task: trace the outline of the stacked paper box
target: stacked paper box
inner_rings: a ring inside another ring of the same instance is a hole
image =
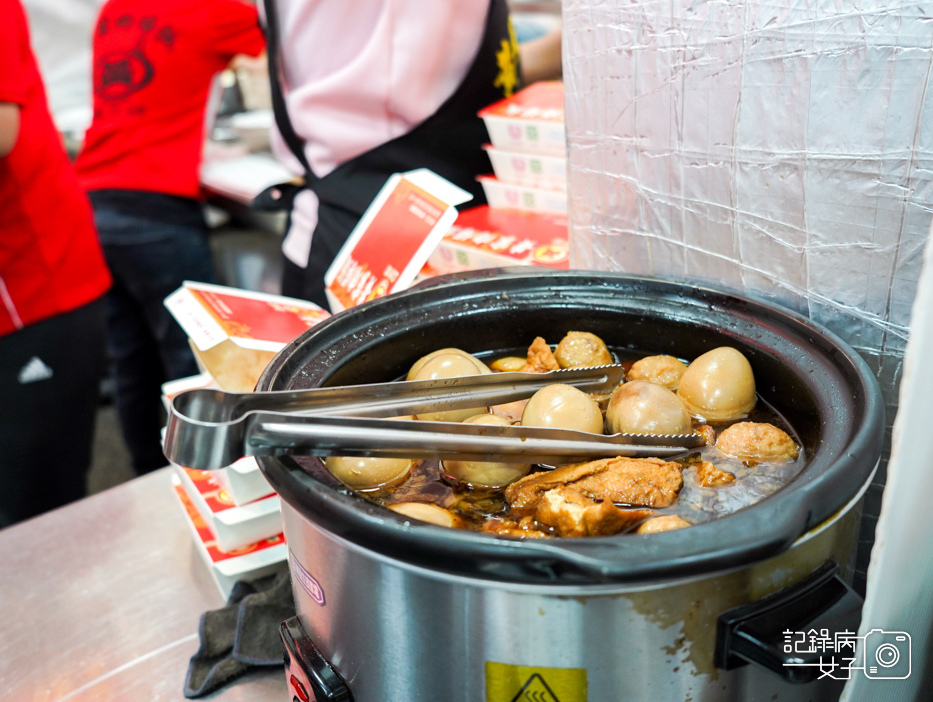
[[[278,496],[271,494],[242,505],[236,505],[233,499],[216,478],[213,472],[193,469],[174,465],[175,471],[183,487],[217,541],[219,548],[228,552],[244,548],[253,543],[273,536],[283,531]]]
[[[247,456],[226,468],[212,471],[196,470],[174,464],[173,485],[187,512],[193,509],[196,519],[190,524],[205,561],[222,590],[229,589],[234,581],[242,576],[259,577],[252,568],[266,568],[277,552],[265,552],[266,545],[282,538],[282,524],[278,498],[263,476],[255,459]],[[163,384],[163,401],[170,411],[172,399],[180,392],[217,386],[208,372]],[[263,550],[263,555],[239,560],[233,558]]]
[[[481,110],[478,115],[483,119],[494,147],[507,151],[544,154],[565,157],[566,143],[564,124],[564,90],[562,81],[540,81]]]
[[[247,545],[240,549],[228,551],[221,549],[212,531],[182,485],[181,479],[177,476],[173,476],[173,490],[183,511],[184,518],[190,530],[198,552],[223,596],[227,598],[236,582],[240,580],[250,580],[259,578],[287,567],[287,548],[282,532]]]
[[[166,306],[187,333],[204,372],[197,376],[163,384],[163,402],[170,413],[172,400],[181,392],[203,389],[238,391],[252,390],[259,375],[276,352],[304,331],[330,315],[310,302],[219,286],[189,282],[166,299]],[[285,565],[286,553],[278,498],[263,476],[255,459],[248,456],[223,469],[205,472],[174,464],[173,488],[182,507],[197,547],[220,590],[226,595],[237,580],[259,577]]]
[[[487,268],[527,265],[564,269],[569,268],[568,221],[566,215],[493,208],[489,206],[483,206],[462,212],[427,263],[433,273],[440,274]]]
[[[172,464],[175,473],[172,477],[173,487],[185,513],[197,547],[219,588],[227,596],[236,580],[258,578],[284,563],[286,556],[279,500],[261,474],[255,460],[249,459],[252,464],[237,472],[237,464],[220,471],[200,471]],[[231,485],[238,485],[237,500],[230,489]],[[244,484],[253,491],[244,492]],[[250,476],[244,479],[241,473]]]
[[[489,206],[498,209],[516,209],[549,214],[566,214],[567,208],[566,192],[561,190],[550,190],[512,183],[507,183],[498,178],[490,176],[479,176],[478,179],[483,187]]]
[[[490,159],[496,179],[505,184],[510,184],[551,191],[565,192],[567,188],[566,160],[564,156],[545,155],[532,152],[527,153],[506,151],[489,144],[483,147]]]
[[[242,506],[270,496],[275,493],[262,473],[254,457],[244,457],[228,467],[218,470],[209,471],[213,477],[221,487],[230,497],[236,506]]]
[[[549,213],[567,213],[566,180],[566,142],[564,124],[564,90],[561,81],[541,81],[480,111],[493,143],[485,147],[492,164],[495,176],[479,176],[490,207],[528,210]]]

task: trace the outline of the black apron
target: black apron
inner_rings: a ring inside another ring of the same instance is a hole
[[[324,275],[356,224],[391,175],[419,168],[427,168],[474,195],[467,207],[485,204],[486,200],[476,176],[490,172],[490,162],[482,146],[488,142],[488,133],[477,111],[520,89],[520,69],[516,42],[510,24],[506,0],[491,0],[483,38],[474,61],[458,89],[435,113],[409,132],[344,163],[321,179],[312,172],[304,153],[304,143],[294,131],[286,111],[278,71],[278,22],[274,0],[264,0],[273,108],[280,133],[305,170],[304,181],[299,184],[274,186],[257,197],[255,205],[261,209],[290,209],[295,194],[304,187],[311,189],[319,199],[318,222],[313,234],[307,268],[300,268],[286,258],[282,293],[288,296],[310,300],[328,309],[324,288]]]

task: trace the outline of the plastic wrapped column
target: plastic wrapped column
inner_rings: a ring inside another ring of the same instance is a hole
[[[623,271],[711,283],[780,302],[828,326],[856,348],[876,371],[893,421],[908,323],[933,205],[933,103],[929,95],[933,38],[929,20],[933,5],[880,0],[820,4],[814,0],[752,2],[563,0],[564,68],[573,267]],[[868,492],[856,583],[861,588],[884,483],[883,468]]]

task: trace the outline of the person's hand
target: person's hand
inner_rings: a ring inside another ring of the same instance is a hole
[[[238,55],[233,58],[230,64],[230,68],[237,72],[241,71],[252,74],[266,74],[268,70],[267,54],[264,51],[261,55],[253,57],[243,54]]]
[[[0,158],[5,157],[12,151],[18,140],[20,128],[20,107],[13,103],[0,103]]]
[[[562,32],[559,28],[547,34],[519,44],[519,49],[522,72],[522,78],[525,85],[541,80],[556,80],[562,77],[562,67],[561,44]]]

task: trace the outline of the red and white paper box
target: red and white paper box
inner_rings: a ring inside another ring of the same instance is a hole
[[[561,156],[553,156],[502,150],[487,144],[484,148],[491,161],[496,178],[503,183],[541,189],[567,191],[566,157]]]
[[[224,598],[228,598],[236,582],[242,580],[253,580],[283,570],[287,567],[287,548],[283,534],[279,533],[233,551],[222,550],[206,523],[183,487],[179,478],[173,474],[172,479],[173,490],[183,511],[185,520],[192,534],[192,538],[201,557]]]
[[[279,500],[275,494],[237,507],[231,496],[223,488],[212,472],[190,469],[173,464],[182,486],[216,540],[219,548],[227,552],[243,548],[255,542],[272,537],[283,530]]]
[[[516,210],[497,210],[484,205],[461,213],[429,260],[430,269],[437,274],[458,272],[486,268],[525,265],[546,267],[567,270],[569,265],[568,222],[566,215],[543,214]]]
[[[412,284],[441,238],[457,216],[456,206],[471,199],[472,195],[425,168],[391,176],[352,232],[325,275],[326,294],[332,310],[338,311],[405,289]]]
[[[210,471],[217,481],[221,488],[229,494],[235,505],[242,506],[275,494],[273,490],[260,469],[255,457],[248,456],[241,459],[226,468]]]
[[[329,317],[329,313],[311,302],[233,288],[185,281],[182,287],[166,298],[165,305],[186,332],[200,367],[210,372],[219,387],[230,392],[245,392],[253,390],[261,374],[278,351],[309,328]]]
[[[566,157],[566,141],[564,121],[564,94],[563,83],[559,81],[539,81],[520,91],[481,110],[478,114],[483,119],[493,145],[499,149]]]
[[[476,179],[481,183],[490,207],[498,209],[517,209],[546,213],[567,214],[567,196],[565,191],[537,188],[503,182],[492,176],[480,176]]]
[[[307,329],[329,317],[329,313],[312,302],[229,287],[186,281],[183,286],[164,301],[166,306],[199,350],[206,351],[227,339],[245,349],[277,352]]]

